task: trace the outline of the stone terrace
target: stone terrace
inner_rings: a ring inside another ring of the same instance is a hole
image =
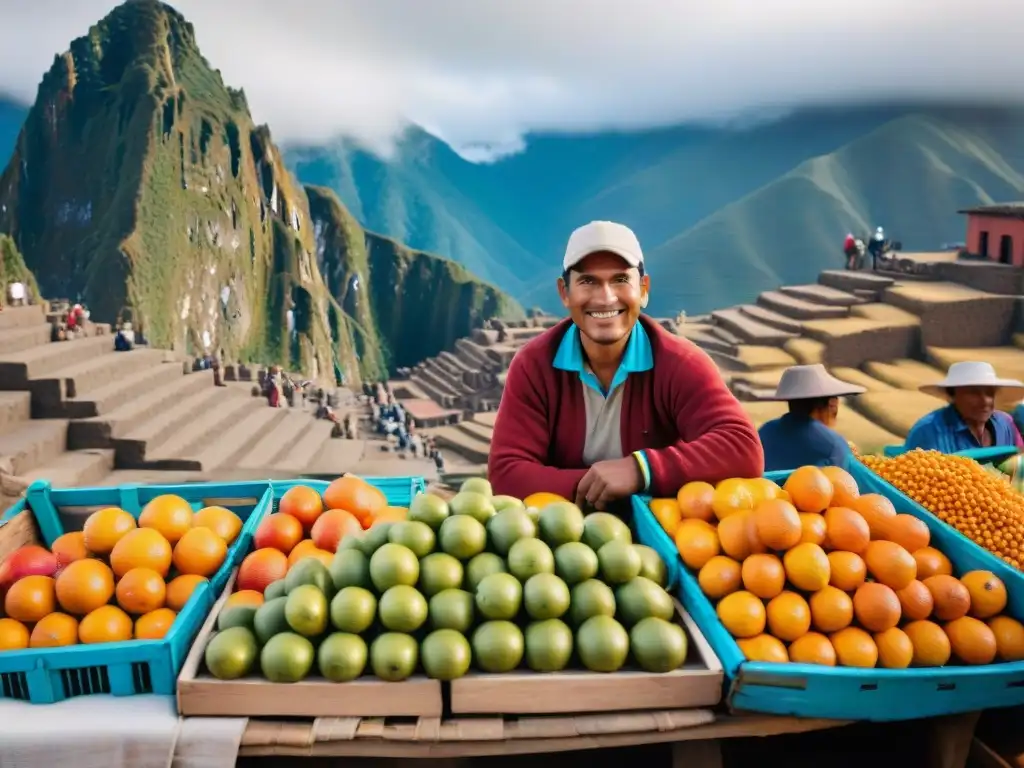
[[[211,371],[191,372],[183,360],[170,352],[140,347],[128,352],[114,352],[109,329],[100,325],[98,335],[61,342],[50,342],[51,325],[41,306],[7,308],[0,312],[0,501],[9,502],[26,485],[36,479],[47,479],[60,488],[98,483],[115,470],[179,471],[213,473],[230,470],[264,473],[270,468],[301,473],[322,453],[330,438],[332,424],[300,409],[270,409],[263,398],[252,398],[249,383],[214,387]]]

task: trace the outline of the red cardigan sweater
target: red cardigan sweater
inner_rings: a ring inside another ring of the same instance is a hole
[[[691,341],[672,335],[646,316],[639,317],[650,339],[654,361],[653,370],[630,374],[624,385],[620,437],[625,455],[645,449],[652,476],[650,492],[657,497],[674,497],[683,483],[700,480],[713,483],[729,477],[757,477],[763,473],[764,457],[758,435],[751,421],[727,387],[711,359]],[[578,373],[554,369],[552,360],[572,320],[566,319],[529,342],[516,353],[509,369],[493,433],[488,469],[494,493],[524,498],[535,492],[551,492],[573,500],[577,486],[587,470],[582,458],[586,426],[584,395]]]

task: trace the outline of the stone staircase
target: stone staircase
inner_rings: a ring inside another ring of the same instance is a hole
[[[214,387],[212,371],[188,372],[183,360],[171,352],[140,347],[128,352],[114,352],[109,328],[98,326],[98,335],[51,343],[51,325],[41,306],[7,308],[0,313],[0,473],[2,501],[9,502],[19,489],[36,479],[46,479],[59,487],[98,483],[115,468],[204,472],[226,471],[235,468],[303,472],[331,437],[332,424],[300,409],[270,409],[263,398],[252,398],[248,383]]]
[[[719,310],[681,326],[678,332],[703,348],[717,363],[730,387],[758,423],[783,413],[785,405],[764,401],[773,393],[785,368],[794,364],[825,363],[837,377],[867,388],[868,393],[848,400],[839,429],[866,450],[901,441],[914,421],[943,403],[918,391],[921,384],[941,378],[951,361],[974,359],[990,360],[1004,376],[1017,369],[1024,376],[1024,350],[1011,345],[1017,319],[1017,297],[990,293],[953,282],[839,270],[822,272],[816,284],[786,286],[760,294],[754,303]]]

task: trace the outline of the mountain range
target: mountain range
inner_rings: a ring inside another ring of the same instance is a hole
[[[359,224],[419,250],[451,257],[480,279],[500,287],[523,305],[559,311],[554,284],[570,230],[592,219],[618,220],[634,228],[643,243],[653,284],[650,312],[656,315],[695,314],[753,299],[759,291],[812,279],[821,269],[842,264],[841,242],[848,230],[863,234],[880,224],[908,250],[932,250],[963,239],[964,224],[958,208],[1017,199],[1024,195],[1024,110],[1013,107],[891,105],[799,110],[778,119],[740,126],[684,126],[643,132],[528,136],[525,151],[488,164],[468,162],[437,138],[415,127],[405,132],[393,157],[385,159],[345,139],[317,146],[282,145],[283,159],[300,183],[333,190]],[[26,111],[21,106],[0,100],[0,154],[8,150]]]

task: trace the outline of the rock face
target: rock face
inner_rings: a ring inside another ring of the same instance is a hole
[[[317,264],[333,298],[354,322],[357,349],[362,357],[377,343],[383,357],[381,364],[391,369],[412,365],[448,347],[492,317],[520,318],[525,315],[517,303],[501,291],[476,279],[462,266],[452,260],[410,249],[390,238],[364,231],[330,189],[308,186],[306,190],[316,241]]]
[[[422,255],[422,264],[434,260],[439,266],[386,271],[357,264],[359,248],[327,248],[326,243],[370,242],[360,230],[332,231],[347,216],[321,216],[313,226],[306,192],[288,173],[266,127],[254,125],[243,92],[228,87],[199,53],[192,26],[172,8],[152,0],[127,0],[57,57],[44,77],[9,164],[0,181],[0,232],[9,233],[38,277],[43,294],[87,301],[96,320],[112,321],[128,307],[153,344],[195,353],[223,350],[228,357],[256,362],[277,362],[319,378],[330,378],[336,362],[353,383],[361,374],[378,376],[391,348],[405,350],[404,334],[414,327],[415,343],[439,350],[451,339],[443,335],[449,324],[453,339],[490,309],[519,309],[493,289],[479,283],[468,293],[492,298],[464,302],[462,315],[446,306],[441,319],[390,314],[413,301],[400,278],[433,274],[432,291],[441,296],[466,293],[446,261]],[[335,282],[335,275],[359,275],[369,300],[348,296],[349,282]],[[395,277],[396,282],[370,286],[372,280]],[[333,270],[327,283],[321,269]],[[392,301],[373,304],[379,295]]]

